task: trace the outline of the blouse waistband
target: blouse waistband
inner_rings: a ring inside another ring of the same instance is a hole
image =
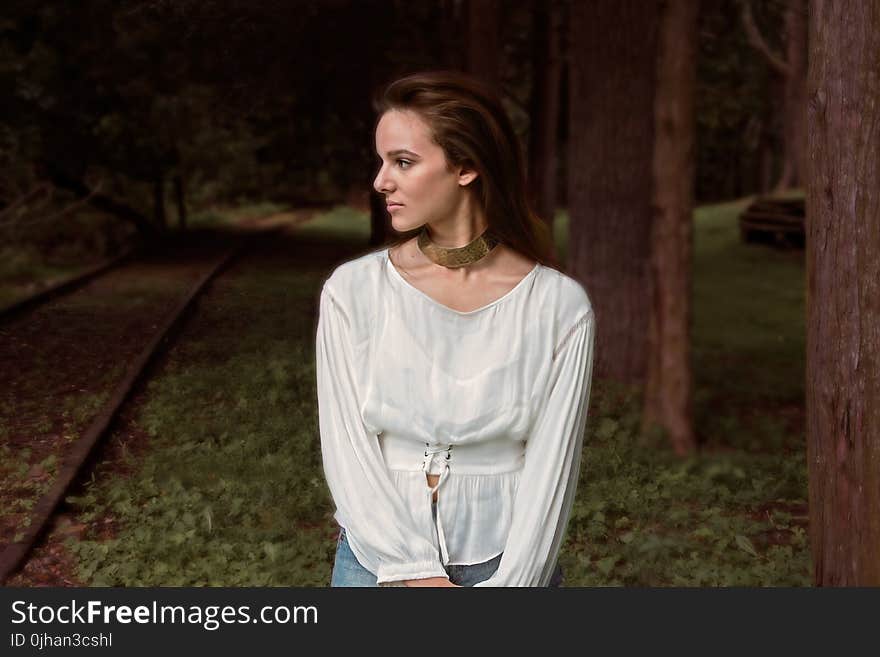
[[[381,451],[389,469],[415,471],[423,471],[428,474],[441,474],[434,487],[425,487],[427,505],[430,506],[433,494],[439,490],[451,472],[463,474],[499,474],[518,470],[524,465],[525,442],[503,438],[464,444],[416,441],[411,438],[382,432],[378,435]],[[450,560],[440,506],[443,495],[438,493],[435,525],[437,530],[442,563],[445,567]]]
[[[502,438],[471,443],[459,444],[417,441],[411,438],[382,432],[378,436],[381,450],[388,468],[398,470],[423,471],[429,474],[441,474],[448,468],[452,472],[463,474],[497,474],[519,470],[524,462],[525,442]]]

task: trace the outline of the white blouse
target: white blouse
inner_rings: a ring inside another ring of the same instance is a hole
[[[547,586],[554,570],[576,490],[591,387],[595,318],[587,293],[577,280],[539,263],[507,294],[474,311],[460,312],[438,302],[405,280],[383,248],[339,265],[322,286],[316,341],[316,366],[320,437],[325,475],[336,509],[334,519],[340,524],[359,563],[376,575],[379,584],[447,575],[444,565],[482,563],[504,552],[496,573],[476,586]],[[426,473],[442,475],[434,488],[428,487]],[[432,512],[432,493],[437,489],[436,522]]]

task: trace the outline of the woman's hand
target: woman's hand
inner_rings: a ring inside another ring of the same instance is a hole
[[[453,583],[448,578],[438,577],[432,577],[432,578],[404,580],[404,584],[409,587],[461,587]]]

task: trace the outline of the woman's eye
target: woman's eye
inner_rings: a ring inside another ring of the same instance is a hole
[[[410,161],[403,159],[398,159],[397,162],[400,163],[407,163],[407,165],[410,165],[411,163]],[[409,168],[409,166],[405,167],[402,167],[400,168],[407,169]]]

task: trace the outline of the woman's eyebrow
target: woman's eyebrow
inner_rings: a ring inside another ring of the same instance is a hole
[[[420,157],[419,155],[407,149],[396,149],[385,153],[389,157],[393,157],[397,155],[403,154],[407,154],[416,157]]]

